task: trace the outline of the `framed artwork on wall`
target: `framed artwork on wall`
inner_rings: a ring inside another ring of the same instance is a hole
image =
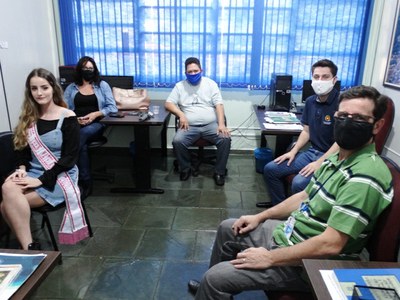
[[[390,87],[397,88],[395,89],[400,89],[400,24],[399,5],[397,5],[396,12],[395,23],[393,27],[393,31],[389,55],[387,62],[387,64],[384,81],[384,85]]]

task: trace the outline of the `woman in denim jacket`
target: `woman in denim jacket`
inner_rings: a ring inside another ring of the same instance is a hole
[[[90,172],[90,163],[88,153],[88,145],[92,140],[97,138],[103,134],[105,126],[99,122],[103,117],[118,110],[109,84],[101,79],[99,71],[95,62],[92,57],[84,56],[77,63],[74,76],[75,81],[68,86],[64,92],[64,96],[69,108],[75,112],[78,118],[79,123],[81,127],[80,132],[80,149],[78,165],[79,171],[79,185],[83,188],[82,199],[90,195],[92,191],[92,180]]]

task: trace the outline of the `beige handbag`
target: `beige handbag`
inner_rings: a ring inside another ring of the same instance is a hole
[[[113,90],[113,95],[116,102],[117,108],[120,110],[148,110],[150,103],[150,99],[147,94],[147,89],[124,89],[113,87],[112,92]]]

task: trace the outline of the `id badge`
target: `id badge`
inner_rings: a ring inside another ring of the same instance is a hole
[[[284,232],[286,237],[290,244],[290,238],[292,234],[296,220],[295,219],[293,216],[290,216],[285,223]]]

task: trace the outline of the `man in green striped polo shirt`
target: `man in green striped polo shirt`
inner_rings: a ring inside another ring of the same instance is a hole
[[[305,258],[341,258],[357,256],[363,249],[381,212],[390,204],[393,196],[392,178],[389,170],[376,152],[372,137],[383,127],[387,96],[381,95],[374,87],[360,86],[349,89],[340,95],[339,107],[335,115],[334,137],[340,148],[338,152],[329,157],[315,174],[305,190],[293,195],[281,203],[258,214],[242,216],[238,219],[229,219],[222,222],[219,226],[210,261],[210,268],[205,274],[201,282],[189,280],[189,290],[196,295],[196,299],[228,299],[244,290],[292,290],[305,291],[309,288],[302,275],[301,260]]]

